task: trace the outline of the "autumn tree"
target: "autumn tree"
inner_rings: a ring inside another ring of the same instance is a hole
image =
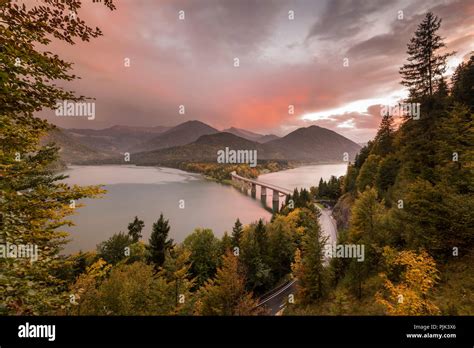
[[[370,188],[361,193],[352,207],[351,213],[349,233],[347,243],[364,245],[364,260],[360,261],[354,258],[350,260],[347,272],[347,277],[352,288],[360,299],[362,296],[362,283],[370,274],[376,271],[381,252],[381,246],[389,240],[383,225],[383,218],[385,211],[384,204],[377,200],[377,192],[374,188]]]
[[[307,228],[306,233],[303,238],[303,242],[301,250],[297,249],[292,268],[293,274],[298,280],[297,286],[298,292],[298,296],[304,304],[306,303],[320,299],[324,296],[328,283],[328,273],[324,263],[324,247],[328,239],[322,235],[320,227],[317,221],[314,221],[311,226]]]
[[[435,315],[440,313],[439,308],[428,298],[439,277],[435,261],[425,250],[419,253],[409,250],[397,251],[389,247],[385,247],[384,255],[388,268],[388,272],[379,274],[384,282],[384,290],[377,292],[375,297],[377,302],[383,305],[389,315]]]
[[[165,278],[156,274],[153,265],[149,265],[141,262],[136,262],[132,264],[121,264],[114,267],[109,272],[108,277],[103,280],[81,304],[81,314],[86,315],[166,315],[173,314],[175,310],[175,294],[173,284],[167,282]]]
[[[71,91],[65,90],[58,81],[72,81],[77,77],[70,72],[73,65],[46,49],[54,41],[62,41],[71,45],[78,41],[88,41],[101,35],[100,29],[89,27],[79,16],[81,2],[77,0],[66,1],[44,0],[42,4],[28,6],[12,1],[1,1],[0,7],[0,178],[1,204],[0,217],[0,243],[16,245],[36,245],[38,252],[38,260],[34,262],[23,258],[1,258],[0,263],[1,277],[0,303],[4,304],[4,314],[45,314],[52,313],[69,302],[67,295],[60,292],[59,281],[54,275],[62,265],[58,255],[66,240],[67,233],[62,228],[73,223],[65,218],[81,205],[75,203],[80,199],[94,197],[103,192],[97,187],[71,187],[61,181],[65,176],[52,173],[51,166],[58,158],[58,148],[51,144],[40,146],[40,139],[54,127],[33,114],[44,109],[55,109],[58,102],[64,100],[75,102],[84,101],[85,97],[78,97]],[[113,10],[114,4],[109,0],[105,5]]]
[[[233,316],[252,315],[258,313],[256,309],[257,301],[252,297],[252,293],[246,291],[244,276],[240,273],[238,265],[238,258],[229,251],[223,257],[222,265],[217,271],[215,278],[206,282],[203,288],[200,289],[198,297],[200,297],[196,306],[196,313],[199,315],[216,315]]]
[[[163,266],[158,275],[165,278],[170,285],[174,289],[175,301],[175,307],[174,314],[192,314],[194,303],[192,290],[195,284],[195,280],[191,274],[191,252],[182,246],[181,245],[175,247],[167,252]]]

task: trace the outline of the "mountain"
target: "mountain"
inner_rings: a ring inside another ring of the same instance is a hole
[[[181,162],[217,162],[217,151],[227,148],[235,150],[257,150],[257,159],[262,160],[288,160],[310,162],[342,162],[344,158],[344,153],[348,152],[349,160],[353,161],[360,148],[357,144],[333,131],[316,126],[300,128],[282,138],[276,139],[263,144],[255,141],[251,141],[227,132],[220,132],[202,136],[192,143],[185,145],[132,154],[132,163],[146,165],[162,165],[175,166]]]
[[[180,162],[186,161],[199,162],[217,162],[217,151],[223,150],[227,147],[231,150],[257,150],[257,155],[258,159],[262,158],[278,158],[282,155],[274,151],[271,147],[239,137],[233,134],[225,132],[220,132],[214,134],[204,135],[191,144],[152,151],[146,152],[136,153],[132,155],[132,163],[142,165],[155,165],[159,164],[173,166]]]
[[[192,120],[194,121],[188,121],[178,125],[154,137],[139,144],[131,149],[131,152],[143,152],[189,144],[197,140],[200,136],[205,135],[218,133],[218,130],[200,121]]]
[[[117,153],[130,151],[134,147],[146,140],[151,139],[159,134],[168,130],[170,128],[161,126],[151,127],[134,127],[117,125],[115,126],[99,130],[91,129],[67,129],[63,131],[70,135],[80,142],[95,150],[113,152]]]
[[[260,138],[264,137],[262,136],[264,135],[241,129],[234,127],[230,127],[232,128],[225,129],[221,132],[225,132],[230,133],[242,138],[253,141],[257,142]]]
[[[279,139],[273,140],[264,144],[274,149],[274,151],[284,154],[285,158],[291,160],[295,160],[317,162],[335,162],[344,160],[344,153],[349,154],[349,160],[353,161],[361,147],[354,142],[331,130],[314,125],[306,128],[300,128]]]
[[[44,145],[50,143],[55,143],[60,149],[59,151],[60,159],[67,164],[79,164],[84,162],[99,161],[106,159],[113,155],[113,153],[106,151],[100,151],[92,148],[78,141],[66,131],[59,128],[55,128],[49,132],[46,136],[41,139],[41,144]]]
[[[261,143],[264,143],[278,138],[277,136],[272,134],[268,135],[264,135],[256,133],[246,130],[234,127],[232,127],[221,131],[224,132],[230,133],[242,138],[253,141]]]
[[[273,140],[279,139],[281,138],[273,134],[269,134],[261,137],[258,141],[258,142],[262,143],[266,143]]]
[[[256,149],[259,160],[287,160],[307,162],[338,162],[343,161],[345,152],[349,155],[349,160],[353,161],[361,146],[333,131],[317,126],[312,126],[305,128],[300,128],[282,138],[272,135],[265,136],[245,130],[234,127],[227,129],[231,132],[220,132],[216,129],[199,121],[188,121],[168,129],[164,127],[138,127],[116,126],[100,130],[86,129],[80,129],[58,130],[50,135],[51,139],[57,142],[61,149],[61,156],[64,161],[71,163],[107,163],[116,161],[120,157],[119,153],[128,152],[133,153],[133,162],[137,164],[167,164],[174,167],[178,161],[194,162],[201,161],[217,161],[217,151],[227,147],[237,150]]]

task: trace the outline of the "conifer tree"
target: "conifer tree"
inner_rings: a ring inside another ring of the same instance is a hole
[[[233,228],[231,238],[233,247],[238,247],[240,246],[240,242],[242,235],[243,231],[243,227],[241,222],[240,221],[238,217]]]
[[[245,277],[240,273],[238,265],[238,258],[229,251],[223,257],[222,265],[218,270],[215,278],[207,282],[200,291],[200,298],[196,306],[196,312],[200,315],[213,315],[234,316],[249,315],[256,314],[257,301],[253,299],[252,294],[247,291],[245,285]]]
[[[306,233],[303,238],[302,248],[297,250],[295,254],[295,261],[292,266],[293,274],[298,280],[298,296],[304,304],[316,300],[321,299],[325,294],[328,278],[327,268],[324,265],[324,246],[327,242],[327,238],[322,236],[320,226],[316,220],[307,229]]]
[[[173,245],[173,239],[168,239],[168,235],[170,228],[169,221],[164,219],[163,214],[160,214],[159,220],[153,224],[151,236],[150,236],[148,248],[149,252],[149,261],[152,262],[157,270],[162,266],[165,260],[165,255],[168,250],[170,250]]]
[[[128,224],[128,233],[134,243],[139,241],[139,240],[142,236],[142,231],[145,225],[144,226],[144,221],[140,220],[137,216],[135,216],[134,221]]]
[[[441,37],[436,33],[440,27],[441,23],[441,19],[436,16],[431,12],[428,12],[423,20],[419,25],[413,37],[408,45],[408,63],[404,64],[400,70],[403,79],[401,83],[409,88],[411,99],[417,99],[427,96],[432,96],[436,88],[437,83],[446,69],[446,59],[454,53],[438,54],[438,50],[446,46]]]
[[[394,131],[393,124],[393,117],[390,115],[384,115],[381,122],[377,133],[374,140],[374,145],[371,153],[377,155],[384,156],[392,152],[393,150]]]

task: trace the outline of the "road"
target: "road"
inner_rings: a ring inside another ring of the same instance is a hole
[[[274,289],[268,294],[261,298],[259,302],[259,306],[263,306],[267,310],[267,314],[273,316],[279,314],[285,306],[290,294],[294,294],[296,289],[296,280],[292,280]]]
[[[259,304],[267,309],[269,315],[278,315],[284,308],[291,294],[295,294],[297,280],[296,279],[274,289],[269,293],[260,299]],[[337,243],[337,227],[335,219],[331,215],[332,211],[331,209],[323,208],[317,206],[321,213],[319,220],[323,235],[328,237],[327,243]]]
[[[335,219],[332,216],[332,210],[330,209],[318,207],[321,213],[319,220],[323,235],[328,237],[327,243],[332,244],[337,242],[337,227]]]

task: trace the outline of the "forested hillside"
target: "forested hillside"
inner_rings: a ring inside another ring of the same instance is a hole
[[[474,179],[473,172],[474,148],[473,118],[474,112],[474,55],[457,69],[449,85],[443,75],[449,54],[440,54],[438,50],[445,46],[437,33],[441,20],[429,13],[419,27],[408,46],[408,62],[400,70],[403,84],[409,87],[410,96],[406,103],[421,103],[420,119],[407,114],[399,128],[395,130],[392,115],[384,115],[375,139],[367,144],[349,167],[341,188],[340,207],[350,205],[348,228],[339,231],[339,243],[362,244],[366,246],[366,261],[359,263],[355,260],[333,259],[327,279],[327,296],[320,301],[294,307],[291,314],[392,314],[396,315],[445,314],[472,314],[474,310],[474,284],[472,274],[474,235]]]

